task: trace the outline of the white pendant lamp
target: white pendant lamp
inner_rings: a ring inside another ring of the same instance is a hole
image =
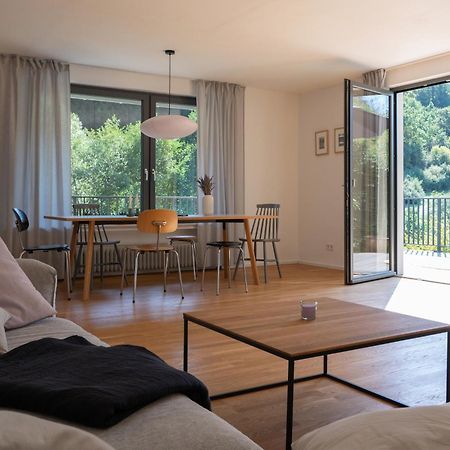
[[[148,119],[141,123],[141,132],[147,136],[158,139],[175,139],[187,136],[195,132],[198,128],[197,123],[184,116],[176,114],[171,115],[171,57],[175,54],[175,50],[165,50],[165,54],[169,56],[169,111],[168,115],[155,116]]]

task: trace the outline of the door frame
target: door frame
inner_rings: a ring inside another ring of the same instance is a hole
[[[397,207],[397,171],[396,144],[397,140],[396,131],[396,109],[395,94],[390,90],[375,87],[345,79],[344,83],[345,99],[344,130],[345,128],[345,167],[344,182],[345,192],[344,196],[345,218],[344,231],[345,229],[345,284],[356,284],[395,276],[397,265],[397,219],[396,215]],[[389,123],[390,127],[389,144],[389,161],[390,165],[389,180],[388,213],[389,211],[389,234],[390,244],[389,248],[390,270],[372,275],[368,275],[357,279],[353,279],[353,233],[352,224],[353,220],[352,205],[351,199],[353,198],[353,180],[351,176],[353,169],[352,155],[353,117],[352,93],[354,86],[371,92],[389,95],[390,101],[390,112]]]

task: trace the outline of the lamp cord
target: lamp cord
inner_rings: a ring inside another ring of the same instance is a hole
[[[172,55],[170,53],[169,55],[169,116],[171,113],[171,59]]]

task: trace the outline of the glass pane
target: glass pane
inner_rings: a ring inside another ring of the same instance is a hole
[[[111,98],[91,95],[71,94],[72,170],[72,200],[73,204],[97,205],[99,214],[111,215],[126,214],[132,197],[131,203],[132,207],[140,207],[141,171],[141,138],[140,127],[142,106],[140,101],[131,99]],[[88,208],[91,213],[93,208]]]
[[[352,156],[352,164],[353,170],[352,177],[353,195],[352,199],[353,237],[352,247],[353,253],[353,279],[370,276],[389,271],[391,267],[390,254],[390,138],[390,107],[389,96],[375,93],[354,87],[352,110],[353,115]]]
[[[174,209],[180,214],[197,214],[197,188],[196,184],[197,170],[197,133],[182,138],[173,140],[166,140],[156,139],[156,145],[155,166],[156,170],[155,179],[155,196],[156,208],[163,208]],[[177,114],[188,117],[196,122],[197,119],[197,112],[195,106],[185,105],[171,105],[171,114]],[[168,104],[164,103],[156,103],[156,115],[163,115],[168,114]]]

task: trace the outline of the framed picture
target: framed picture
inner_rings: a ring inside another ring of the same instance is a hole
[[[334,152],[337,153],[343,153],[345,149],[345,141],[344,128],[335,128],[334,131]]]
[[[324,155],[328,154],[328,130],[322,130],[324,131],[319,131],[315,133],[315,154],[319,156],[320,155]]]

